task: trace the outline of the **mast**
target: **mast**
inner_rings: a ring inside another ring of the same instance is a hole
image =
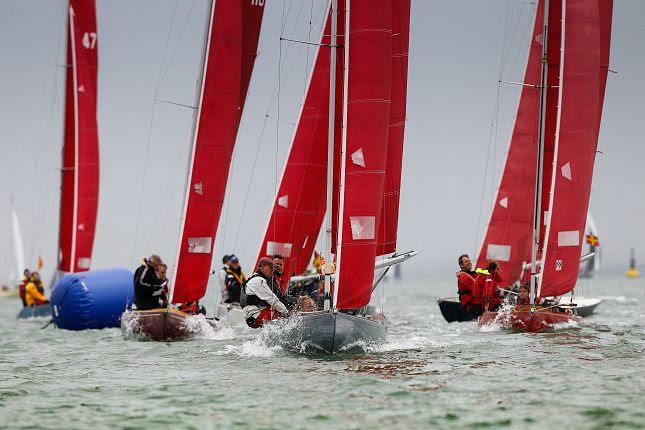
[[[324,278],[325,286],[325,294],[329,293],[331,281],[332,245],[332,232],[333,212],[332,207],[333,203],[334,153],[335,110],[336,82],[337,40],[338,12],[338,0],[331,0],[331,6],[330,10],[331,16],[330,53],[329,105],[328,132],[327,180],[325,226],[324,254],[325,264]],[[337,294],[337,288],[335,288],[334,297],[334,306],[335,306]]]
[[[549,0],[544,0],[542,43],[542,65],[541,72],[540,95],[539,135],[538,142],[537,169],[533,226],[533,236],[531,252],[531,267],[530,290],[531,303],[535,303],[537,296],[537,256],[540,245],[540,228],[541,214],[542,210],[541,205],[543,166],[543,160],[545,140],[545,130],[547,99],[548,59],[547,60],[548,47]]]

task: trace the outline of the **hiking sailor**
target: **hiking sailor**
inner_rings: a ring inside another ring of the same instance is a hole
[[[478,316],[482,314],[482,310],[481,301],[473,295],[474,292],[477,274],[472,269],[472,262],[467,254],[464,254],[459,257],[458,261],[461,271],[457,272],[458,288],[459,301],[463,309],[474,316]]]
[[[270,284],[273,280],[274,270],[273,261],[267,257],[262,257],[258,262],[256,272],[243,284],[240,304],[244,312],[247,325],[252,328],[260,328],[268,321],[288,316],[288,312],[285,306],[273,292]]]
[[[164,263],[158,255],[153,254],[147,258],[143,258],[141,266],[135,271],[134,278],[134,304],[137,310],[148,310],[162,307],[161,298],[168,281],[162,281],[157,274],[157,270]]]

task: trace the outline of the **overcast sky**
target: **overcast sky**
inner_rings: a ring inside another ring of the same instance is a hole
[[[502,166],[517,100],[517,87],[498,84],[498,80],[521,80],[535,5],[525,0],[413,0],[410,42],[409,94],[399,234],[399,250],[416,249],[421,254],[404,269],[417,277],[448,278],[455,270],[455,258],[462,252],[475,253]],[[155,251],[172,263],[175,257],[193,110],[167,103],[193,104],[205,23],[206,0],[97,0],[99,61],[100,204],[92,267],[135,267],[140,256]],[[0,279],[6,279],[11,269],[9,198],[14,193],[24,236],[27,257],[33,265],[40,253],[46,262],[45,273],[53,270],[57,244],[60,155],[62,140],[66,2],[62,0],[0,0],[0,229]],[[313,58],[313,49],[305,45],[279,41],[281,24],[286,38],[318,40],[324,0],[268,0],[257,60],[232,165],[227,198],[216,241],[216,261],[225,252],[238,254],[247,267],[256,256],[273,198],[277,176],[282,167]],[[644,0],[615,0],[611,61],[605,104],[595,171],[591,207],[599,232],[606,270],[626,265],[630,246],[636,246],[645,262],[645,204],[643,189],[645,185],[645,54]],[[282,78],[277,105],[278,76]],[[250,170],[257,156],[256,170]]]

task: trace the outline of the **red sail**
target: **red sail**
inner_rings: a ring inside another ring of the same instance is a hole
[[[380,224],[378,230],[378,241],[377,256],[396,252],[398,224],[404,137],[406,113],[410,16],[410,0],[394,0],[392,4],[392,66],[390,120],[388,140],[384,196]]]
[[[90,268],[98,205],[99,171],[99,158],[97,120],[97,83],[98,51],[95,0],[70,0],[69,6],[67,56],[65,121],[65,131],[63,153],[59,239],[59,270],[65,272],[75,272],[86,271]]]
[[[259,257],[276,253],[283,255],[285,259],[284,274],[288,277],[305,271],[313,251],[323,220],[326,208],[326,197],[328,142],[330,55],[329,51],[331,27],[329,9],[325,28],[298,122],[272,212],[261,248]],[[343,53],[342,49],[337,49],[336,109],[335,154],[339,152],[342,135],[342,119]],[[343,8],[339,7],[337,45],[343,45],[344,21]]]
[[[540,2],[536,13],[532,41],[530,46],[524,79],[524,85],[520,97],[519,104],[502,177],[484,241],[479,254],[477,265],[484,268],[490,258],[499,261],[505,280],[510,284],[520,277],[523,262],[530,261],[533,224],[539,123],[540,93],[539,86],[541,75],[543,13],[543,3]]]
[[[248,54],[256,50],[264,2],[250,2],[251,6],[233,1],[214,1],[211,10],[203,72],[202,92],[199,101],[195,134],[191,157],[180,243],[173,283],[173,303],[182,303],[199,300],[204,296],[209,278],[214,239],[224,199],[231,158],[241,116],[243,102],[253,64]]]
[[[561,53],[560,108],[554,162],[555,166],[551,180],[551,198],[547,231],[545,237],[546,246],[542,258],[542,271],[539,280],[539,297],[555,296],[567,293],[573,289],[578,277],[580,255],[591,186],[598,134],[600,79],[599,74],[601,58],[600,47],[600,24],[598,0],[568,0],[564,3],[562,28],[563,40]]]
[[[348,34],[345,46],[347,66],[345,116],[345,130],[341,176],[338,245],[337,250],[336,297],[335,306],[340,309],[352,309],[364,306],[370,302],[377,245],[377,235],[383,199],[390,113],[390,101],[392,64],[392,10],[391,1],[381,2],[377,8],[371,0],[353,0],[349,3]]]

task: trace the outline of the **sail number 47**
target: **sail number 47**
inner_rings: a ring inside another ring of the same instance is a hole
[[[82,41],[82,45],[87,49],[94,49],[96,45],[97,39],[97,33],[95,32],[85,32],[83,36]]]

